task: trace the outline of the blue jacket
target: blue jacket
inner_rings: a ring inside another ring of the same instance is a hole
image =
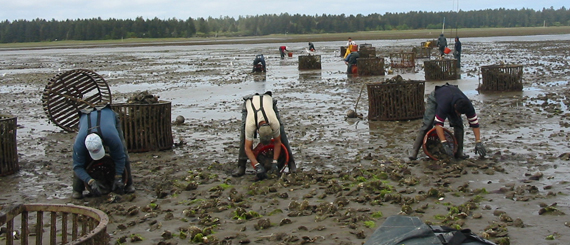
[[[101,136],[104,146],[109,149],[107,153],[109,153],[115,164],[115,175],[120,175],[124,172],[125,164],[127,157],[126,147],[123,144],[122,130],[120,125],[119,118],[111,108],[107,107],[101,109],[101,118],[100,122],[101,132]],[[85,139],[88,134],[92,132],[97,132],[96,128],[89,132],[88,131],[88,115],[81,112],[79,124],[79,131],[76,137],[73,149],[73,169],[76,175],[83,181],[87,183],[91,178],[85,169],[92,160],[85,145]],[[97,123],[97,110],[93,110],[90,114],[92,127],[96,127]]]
[[[461,52],[461,47],[462,49],[461,43],[458,39],[455,43],[455,45],[454,49],[459,52]]]

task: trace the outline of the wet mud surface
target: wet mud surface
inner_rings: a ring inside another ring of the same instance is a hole
[[[406,158],[422,120],[394,121],[368,121],[368,98],[365,84],[400,75],[405,79],[424,80],[423,60],[419,59],[414,69],[388,69],[393,74],[384,76],[354,77],[345,75],[346,67],[339,56],[340,47],[346,42],[314,42],[322,63],[322,70],[298,71],[298,55],[304,55],[306,43],[285,43],[294,53],[292,58],[280,59],[276,44],[129,47],[73,49],[15,50],[0,52],[0,114],[16,115],[18,122],[17,137],[20,171],[10,176],[0,177],[0,206],[18,203],[69,203],[97,208],[106,212],[111,220],[108,229],[112,244],[187,244],[192,242],[214,244],[362,244],[388,216],[399,214],[418,215],[426,222],[470,229],[476,233],[503,244],[509,239],[511,244],[570,244],[570,195],[569,102],[570,89],[570,35],[539,36],[462,39],[463,47],[461,79],[447,81],[460,87],[473,102],[480,119],[482,137],[489,154],[484,160],[475,157],[473,133],[466,128],[465,151],[470,157],[466,161],[432,161],[421,152],[419,160],[411,161]],[[91,70],[103,76],[111,88],[114,103],[122,103],[138,92],[146,91],[172,103],[172,121],[183,115],[184,123],[173,123],[172,130],[175,146],[172,150],[130,154],[136,190],[136,194],[71,200],[72,162],[71,150],[75,134],[66,132],[50,122],[42,108],[41,94],[48,80],[60,72],[78,68]],[[299,168],[297,173],[257,182],[250,166],[243,178],[230,177],[237,163],[242,96],[268,90],[273,91]],[[477,92],[481,66],[501,64],[524,65],[523,92]],[[388,57],[391,52],[409,51],[425,39],[355,41],[372,44],[379,56]],[[250,74],[253,59],[258,52],[265,54],[268,72],[264,75]],[[446,81],[426,81],[426,95]],[[364,118],[345,118],[350,109]]]

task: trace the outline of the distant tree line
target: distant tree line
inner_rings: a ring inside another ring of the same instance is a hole
[[[104,20],[100,18],[69,20],[61,21],[52,19],[48,21],[43,19],[6,21],[0,22],[0,43],[31,42],[66,40],[101,40],[131,38],[178,38],[224,36],[256,36],[274,34],[303,34],[336,33],[363,31],[427,29],[438,29],[442,28],[444,16],[446,28],[520,27],[555,26],[570,26],[570,11],[564,7],[557,9],[550,7],[538,11],[531,9],[491,9],[467,11],[433,12],[413,11],[406,13],[395,13],[360,15],[311,15],[270,14],[251,16],[241,16],[236,19],[232,17],[186,19],[184,20],[173,18],[164,20],[156,18],[152,19],[146,19],[139,17],[133,20],[129,19],[110,19]]]

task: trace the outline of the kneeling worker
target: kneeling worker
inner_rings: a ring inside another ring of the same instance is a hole
[[[357,65],[357,60],[359,57],[359,53],[356,51],[354,51],[349,54],[348,55],[344,61],[347,66],[347,74],[352,74],[352,67]]]
[[[105,193],[106,187],[100,181],[93,178],[89,174],[86,169],[88,164],[94,160],[101,160],[105,155],[105,147],[108,147],[110,155],[115,165],[115,172],[114,181],[111,190],[118,194],[131,193],[135,192],[132,178],[129,158],[122,131],[119,119],[115,112],[108,105],[102,108],[96,108],[81,111],[79,123],[79,130],[73,146],[73,169],[74,173],[72,198],[77,199],[84,198],[82,193],[85,189],[85,184],[89,185],[92,196],[100,196]],[[127,171],[126,182],[124,181],[123,172]]]
[[[263,54],[257,54],[253,62],[253,68],[252,72],[266,72],[266,65],[265,60]]]
[[[249,159],[255,169],[258,179],[262,179],[266,177],[266,170],[264,166],[257,161],[256,157],[253,151],[253,141],[256,134],[258,134],[260,143],[266,145],[270,144],[273,138],[274,149],[273,153],[272,170],[279,170],[277,166],[279,157],[281,152],[281,143],[285,146],[288,152],[289,156],[288,168],[291,173],[296,171],[296,166],[290,146],[276,105],[277,101],[272,99],[272,93],[269,91],[262,95],[257,94],[244,97],[244,102],[242,108],[242,125],[240,137],[240,146],[238,162],[238,169],[231,176],[238,177],[243,176],[245,172],[247,160]]]
[[[463,154],[464,129],[463,122],[461,118],[462,113],[466,115],[469,124],[473,131],[475,139],[475,153],[483,157],[486,155],[486,150],[480,138],[480,131],[478,117],[471,102],[467,97],[457,86],[446,83],[444,86],[436,86],[434,91],[428,96],[424,115],[421,128],[417,132],[416,138],[412,149],[409,156],[409,160],[416,160],[419,149],[422,145],[425,134],[435,125],[437,134],[447,155],[460,159],[465,159],[469,157]],[[454,129],[454,135],[457,141],[458,147],[454,155],[453,149],[453,145],[447,142],[445,136],[443,128],[444,122],[448,117],[451,125]]]

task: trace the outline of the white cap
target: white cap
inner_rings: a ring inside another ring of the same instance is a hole
[[[104,157],[105,155],[105,151],[102,142],[101,138],[96,134],[95,133],[91,133],[86,137],[85,141],[85,145],[90,155],[93,160],[98,160]]]

